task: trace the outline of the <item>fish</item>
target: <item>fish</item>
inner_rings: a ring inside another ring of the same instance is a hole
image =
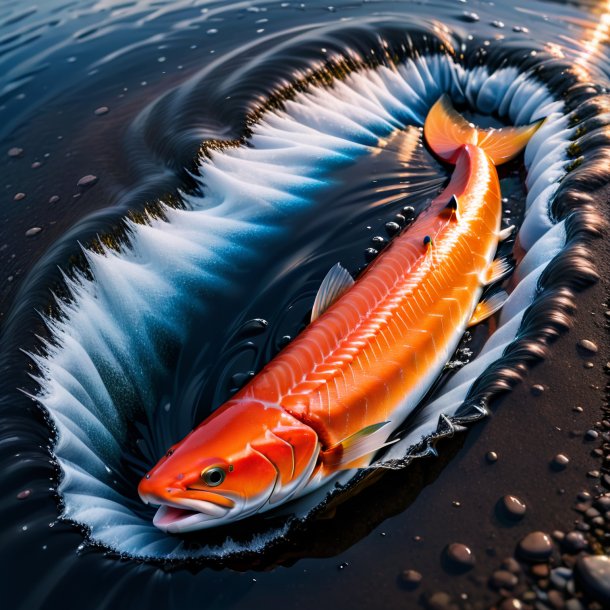
[[[480,130],[456,111],[445,94],[432,105],[424,124],[424,138],[435,156],[454,168],[449,183],[409,227],[396,236],[356,280],[339,263],[332,267],[322,282],[312,308],[311,323],[236,394],[216,410],[182,440],[175,444],[141,480],[137,490],[142,501],[158,507],[152,523],[166,533],[181,534],[226,524],[268,511],[320,488],[342,472],[368,467],[378,452],[397,440],[393,436],[425,395],[456,348],[466,328],[488,318],[501,308],[508,295],[501,288],[482,300],[483,289],[502,280],[513,269],[509,258],[495,258],[499,243],[510,235],[514,228],[501,229],[502,205],[497,166],[516,158],[542,123]]]

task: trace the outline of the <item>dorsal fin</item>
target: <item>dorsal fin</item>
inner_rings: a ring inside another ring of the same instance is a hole
[[[313,322],[348,290],[352,287],[355,281],[346,269],[337,262],[329,271],[322,282],[316,296],[312,310],[311,321]]]

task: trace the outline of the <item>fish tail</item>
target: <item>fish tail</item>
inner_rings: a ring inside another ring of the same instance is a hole
[[[424,128],[424,135],[433,152],[442,159],[454,164],[462,147],[469,144],[482,148],[496,166],[511,160],[521,152],[541,124],[542,120],[525,126],[481,129],[470,123],[454,109],[447,94],[443,94],[432,107],[426,118]]]

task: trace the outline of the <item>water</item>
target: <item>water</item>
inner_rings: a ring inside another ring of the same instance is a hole
[[[31,9],[5,1],[0,18],[0,138],[5,149],[24,148],[20,158],[0,157],[0,174],[3,178],[2,225],[3,402],[1,451],[6,492],[0,505],[3,518],[3,565],[11,565],[7,604],[27,608],[124,606],[255,607],[264,604],[278,605],[289,596],[294,607],[354,605],[358,607],[399,606],[404,598],[393,578],[403,568],[402,553],[419,553],[405,517],[425,513],[426,491],[460,444],[445,445],[440,460],[365,480],[349,501],[330,506],[312,523],[295,529],[268,549],[210,563],[221,572],[198,566],[145,564],[85,543],[81,531],[57,518],[57,464],[49,461],[50,432],[40,412],[15,387],[34,392],[36,386],[26,375],[35,367],[18,349],[32,350],[45,330],[35,311],[52,311],[49,289],[62,290],[57,264],[66,270],[83,262],[78,243],[92,243],[99,234],[109,246],[124,232],[120,221],[129,211],[135,217],[153,202],[175,198],[178,190],[197,193],[198,154],[203,141],[238,140],[249,133],[265,99],[340,53],[376,63],[386,44],[425,53],[443,41],[461,41],[466,66],[515,64],[519,73],[536,64],[552,91],[561,91],[564,66],[572,62],[580,78],[602,83],[609,73],[603,45],[608,23],[598,8],[531,2],[514,7],[458,2],[388,3],[269,3],[145,2],[49,3]],[[224,400],[249,372],[257,369],[302,328],[319,282],[338,259],[354,273],[367,262],[364,251],[407,202],[419,210],[443,185],[449,173],[421,146],[416,126],[370,157],[365,156],[329,174],[330,183],[301,217],[290,215],[278,224],[280,235],[264,235],[231,272],[229,292],[215,293],[211,317],[196,316],[179,348],[169,340],[158,376],[152,355],[143,369],[156,376],[146,386],[159,410],[145,416],[134,398],[132,414],[124,446],[107,474],[112,486],[131,495],[130,504],[143,520],[151,516],[136,498],[134,485],[149,461]],[[503,170],[503,192],[512,218],[521,219],[524,205],[523,168],[518,165]],[[238,544],[267,524],[257,524],[231,532]],[[78,188],[77,181],[88,173],[99,177],[94,187]],[[443,516],[430,515],[418,524],[430,528]],[[23,235],[31,227],[44,229],[33,238]],[[487,335],[472,338],[478,352]],[[224,549],[226,531],[213,540]],[[480,20],[473,22],[463,12],[476,12]],[[23,499],[16,497],[25,489],[33,491]],[[247,321],[264,318],[268,326]],[[575,106],[579,95],[568,91]],[[105,105],[109,113],[94,113]]]

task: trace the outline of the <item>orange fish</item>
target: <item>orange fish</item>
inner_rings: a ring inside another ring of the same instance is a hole
[[[505,259],[494,259],[498,244],[511,230],[500,231],[502,209],[499,181],[495,166],[516,157],[540,125],[480,130],[457,114],[445,95],[431,108],[423,131],[430,148],[442,159],[456,166],[449,184],[408,230],[395,239],[356,281],[339,265],[334,266],[323,281],[314,304],[311,324],[248,384],[169,451],[141,481],[138,490],[143,502],[160,505],[153,523],[165,532],[180,533],[223,524],[274,508],[320,487],[341,471],[367,466],[421,400],[455,349],[467,325],[481,321],[501,307],[507,294],[500,292],[479,304],[483,288],[503,277],[511,268]]]

